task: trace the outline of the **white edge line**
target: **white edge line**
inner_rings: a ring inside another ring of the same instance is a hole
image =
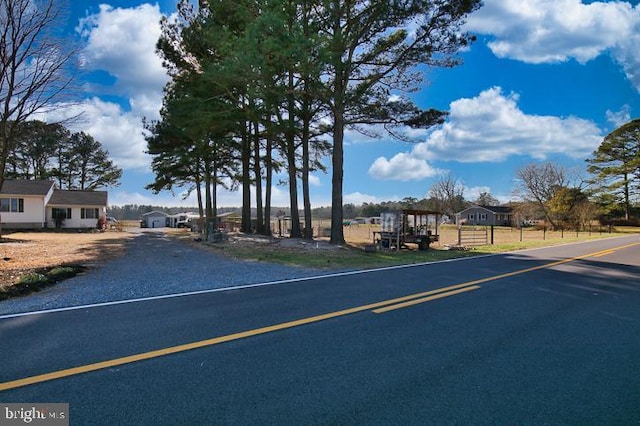
[[[432,262],[427,262],[370,269],[341,272],[297,278],[236,286],[177,293],[139,298],[120,300],[73,306],[10,314],[0,315],[0,320],[46,314],[102,307],[150,301],[213,293],[238,290],[299,282],[309,281],[326,278],[331,278],[371,273],[397,269],[402,269],[414,267],[426,266],[434,264],[480,258],[499,255],[505,253],[497,253],[468,257],[464,257]]]
[[[260,287],[315,280],[320,279],[363,274],[388,270],[401,269],[424,266],[441,263],[460,261],[503,255],[514,253],[539,250],[549,248],[556,248],[559,246],[546,246],[500,253],[494,253],[476,256],[455,258],[432,262],[426,262],[369,269],[334,273],[307,277],[297,278],[260,283],[195,291],[122,300],[58,308],[12,314],[0,315],[0,320],[46,314],[102,307],[158,300],[204,294],[238,290]],[[587,240],[565,244],[567,245],[580,244],[592,242],[595,240]],[[628,235],[611,237],[610,239],[621,238],[628,237]]]

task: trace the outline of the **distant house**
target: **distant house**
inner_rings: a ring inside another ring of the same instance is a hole
[[[58,189],[53,181],[17,180],[6,180],[0,193],[0,225],[6,229],[36,229],[60,227],[65,228],[96,228],[99,217],[105,217],[108,204],[108,193],[104,191],[74,191]]]
[[[158,211],[152,211],[142,215],[141,226],[148,228],[160,228],[168,226],[168,214]]]
[[[512,226],[514,213],[512,208],[507,206],[486,206],[474,205],[456,214],[456,221],[458,224],[496,226]]]

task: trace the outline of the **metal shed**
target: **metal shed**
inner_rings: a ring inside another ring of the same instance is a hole
[[[167,226],[168,216],[166,213],[158,211],[152,211],[142,215],[141,223],[141,227],[150,228],[161,228]]]

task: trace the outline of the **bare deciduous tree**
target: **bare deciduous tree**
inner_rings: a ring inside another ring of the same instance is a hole
[[[548,162],[539,164],[535,163],[530,164],[518,170],[517,175],[520,182],[518,190],[526,201],[530,202],[540,208],[544,215],[546,220],[555,228],[558,224],[551,212],[549,204],[559,190],[568,186],[567,172],[561,165]]]
[[[72,43],[59,37],[57,33],[64,23],[64,1],[54,0],[0,0],[0,191],[4,182],[4,174],[8,156],[14,147],[16,132],[19,125],[31,119],[37,113],[43,113],[56,103],[69,100],[71,84],[75,80],[70,68],[77,51]]]
[[[436,209],[451,217],[454,217],[456,213],[464,209],[465,205],[464,194],[464,185],[457,179],[448,174],[433,184],[429,190],[427,196],[432,200],[435,205]]]

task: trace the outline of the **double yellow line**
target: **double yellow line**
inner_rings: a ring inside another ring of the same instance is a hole
[[[52,372],[11,381],[0,383],[0,391],[4,391],[48,381],[115,367],[136,362],[160,357],[246,338],[283,330],[366,311],[370,311],[379,314],[479,289],[479,284],[526,273],[559,265],[590,257],[602,256],[623,248],[640,245],[640,243],[634,243],[613,249],[609,249],[572,258],[557,261],[533,267],[428,291],[333,312],[246,331],[142,353]]]
[[[160,357],[246,338],[283,330],[352,314],[369,310],[379,313],[413,304],[424,302],[448,296],[469,290],[460,290],[455,293],[447,290],[467,287],[466,283],[458,285],[384,301],[333,312],[246,331],[190,343],[137,354],[43,374],[6,382],[0,384],[0,391],[8,390],[48,381],[115,367],[136,362]]]

